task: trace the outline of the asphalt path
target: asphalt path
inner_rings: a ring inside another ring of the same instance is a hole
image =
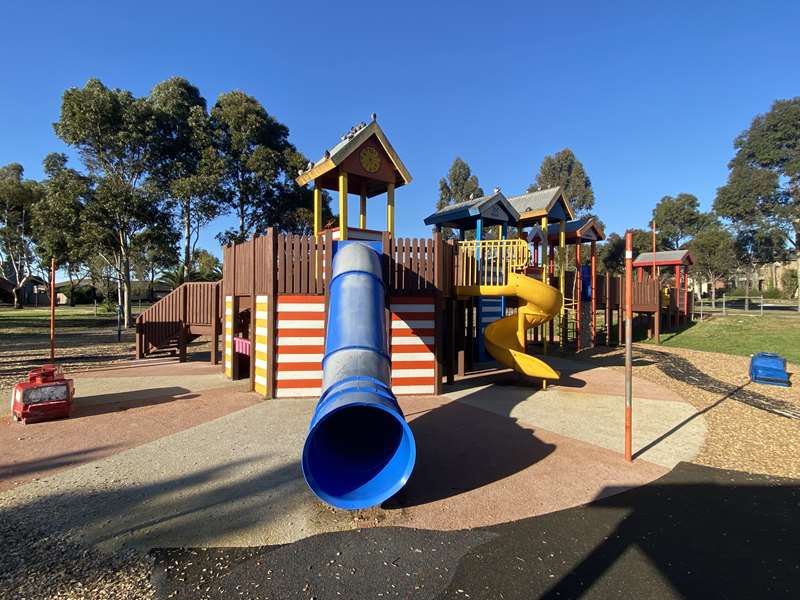
[[[449,532],[391,527],[380,527],[312,536],[291,544],[245,548],[153,549],[153,580],[157,598],[331,599],[336,598],[470,598],[491,599],[572,598],[795,598],[800,597],[800,482],[681,463],[668,474],[650,484],[571,509],[489,527]]]

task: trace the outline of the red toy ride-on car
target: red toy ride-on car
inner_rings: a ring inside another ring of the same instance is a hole
[[[12,390],[11,404],[13,419],[25,423],[29,419],[69,418],[74,394],[74,385],[73,380],[64,378],[62,366],[53,364],[48,364],[28,372],[28,382],[17,383]]]

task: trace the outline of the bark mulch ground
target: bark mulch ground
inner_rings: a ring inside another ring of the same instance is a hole
[[[750,383],[748,375],[749,358],[709,352],[634,344],[634,375],[668,387],[695,406],[706,421],[708,428],[705,444],[695,462],[715,467],[787,477],[800,478],[800,368],[792,364],[787,365],[794,387],[788,388]],[[582,353],[581,357],[594,363],[622,370],[624,358],[622,349],[599,348]]]

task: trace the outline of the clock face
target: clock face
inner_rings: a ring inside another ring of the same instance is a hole
[[[381,165],[381,158],[377,150],[371,146],[366,146],[361,151],[359,157],[361,166],[369,173],[374,173],[378,171]]]

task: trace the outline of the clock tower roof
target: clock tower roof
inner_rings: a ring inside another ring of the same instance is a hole
[[[371,121],[367,123],[362,122],[350,129],[332,149],[326,150],[322,158],[310,165],[296,177],[296,181],[300,186],[315,181],[319,187],[331,190],[338,190],[338,176],[340,172],[347,172],[353,192],[363,191],[368,198],[387,192],[387,184],[394,183],[396,188],[408,183],[413,179],[377,122],[374,112]]]

